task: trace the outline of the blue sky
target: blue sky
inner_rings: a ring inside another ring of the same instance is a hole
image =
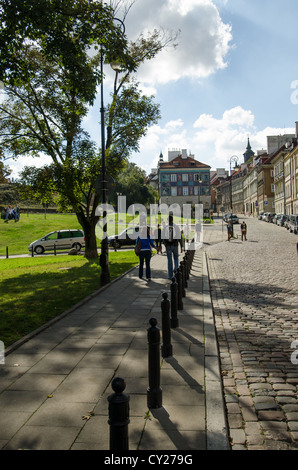
[[[212,169],[219,168],[228,168],[231,155],[237,155],[241,164],[249,136],[254,152],[267,148],[267,135],[295,133],[295,123],[298,119],[298,106],[291,97],[295,90],[291,89],[291,82],[298,81],[297,32],[298,0],[136,0],[126,19],[126,33],[130,39],[135,39],[141,31],[163,28],[174,31],[180,29],[177,48],[165,50],[159,56],[142,67],[136,77],[146,92],[154,94],[156,101],[160,103],[162,117],[158,124],[149,129],[146,137],[141,140],[140,152],[131,156],[131,160],[148,172],[156,166],[161,150],[166,160],[168,150],[173,148],[186,149],[194,155],[196,159],[210,165]],[[100,145],[99,110],[99,100],[85,121],[86,128]],[[105,91],[107,100],[110,82],[110,71],[106,69]]]
[[[126,20],[126,33],[132,38],[144,29],[163,28],[171,30],[181,30],[177,48],[167,50],[140,70],[137,77],[146,90],[153,91],[156,101],[160,103],[162,117],[157,126],[150,128],[147,135],[141,142],[139,154],[133,154],[131,160],[149,172],[156,166],[161,150],[166,160],[168,149],[185,148],[194,155],[196,159],[210,165],[212,169],[219,168],[228,168],[231,155],[237,155],[241,164],[249,136],[253,151],[267,149],[267,135],[295,133],[295,122],[298,118],[298,104],[293,103],[291,84],[298,79],[297,39],[298,0],[149,0],[136,0]]]

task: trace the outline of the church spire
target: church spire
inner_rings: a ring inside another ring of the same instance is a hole
[[[246,163],[253,155],[254,157],[254,152],[253,152],[251,147],[249,137],[248,139],[248,143],[246,148],[246,152],[243,154],[244,158],[244,162]]]

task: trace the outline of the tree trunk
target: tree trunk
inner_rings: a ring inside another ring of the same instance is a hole
[[[86,218],[86,216],[81,212],[78,213],[76,213],[79,222],[83,229],[85,238],[85,257],[88,259],[94,259],[98,258],[96,231],[95,232],[97,222],[99,217],[91,217],[91,220]]]

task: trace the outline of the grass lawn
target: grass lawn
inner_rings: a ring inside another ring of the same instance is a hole
[[[11,220],[6,224],[2,219],[0,222],[0,255],[5,256],[6,254],[6,247],[8,245],[9,255],[18,254],[29,254],[28,248],[29,244],[35,240],[40,238],[50,232],[61,229],[80,229],[80,226],[75,215],[71,214],[47,214],[45,219],[44,214],[26,214],[22,213],[19,221],[17,222]]]
[[[91,261],[81,256],[70,256],[48,256],[32,258],[12,258],[0,260],[0,290],[1,294],[0,315],[0,339],[6,347],[65,311],[92,293],[100,288],[100,275],[101,269],[97,260]],[[109,253],[109,267],[111,280],[138,264],[138,259],[133,251],[118,251]]]
[[[0,220],[0,256],[6,256],[6,247],[8,247],[9,256],[19,254],[29,254],[28,247],[30,243],[55,230],[68,229],[80,229],[82,228],[78,222],[77,217],[73,214],[46,214],[46,219],[44,214],[21,213],[20,221],[11,220],[5,224],[3,219]],[[108,235],[113,235],[126,228],[128,222],[132,220],[131,216],[122,215],[118,227],[118,215],[115,216],[111,215],[108,216]],[[100,229],[96,227],[96,233],[98,240],[98,249],[100,245],[102,233]]]
[[[46,219],[44,214],[22,213],[19,222],[10,221],[6,224],[1,218],[0,223],[0,256],[6,256],[6,247],[8,247],[9,256],[20,254],[29,254],[28,247],[30,243],[53,231],[63,229],[81,229],[76,217],[74,214],[46,214]],[[125,214],[120,214],[119,223],[118,222],[118,213],[114,215],[108,215],[108,235],[114,235],[123,230],[132,219],[132,216]],[[97,226],[96,233],[98,240],[98,246],[99,248],[102,234],[101,230]],[[189,222],[194,223],[193,219]],[[149,224],[149,215],[148,222]]]

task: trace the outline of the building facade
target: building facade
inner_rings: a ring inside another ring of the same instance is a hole
[[[283,164],[284,168],[284,187],[285,195],[284,193],[285,201],[285,214],[292,215],[298,215],[298,144],[297,139],[293,139],[292,144],[288,152],[284,156]]]
[[[211,208],[210,172],[210,166],[195,160],[194,155],[187,155],[186,150],[173,150],[169,152],[169,160],[164,162],[160,155],[158,170],[159,203],[170,205],[177,204],[182,208],[183,204],[190,204],[193,206],[196,204],[202,204],[205,210]]]

